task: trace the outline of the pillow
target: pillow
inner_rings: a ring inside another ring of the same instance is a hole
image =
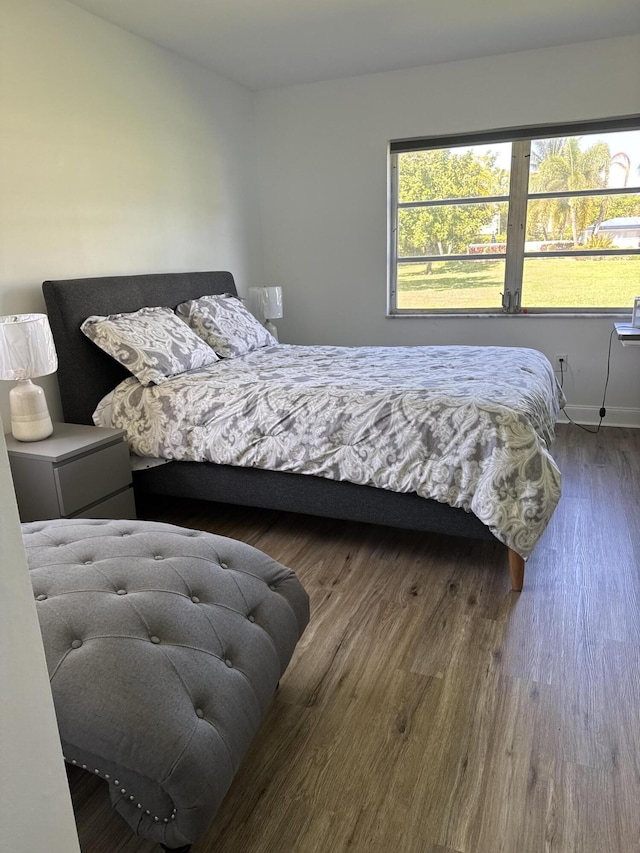
[[[205,366],[218,360],[216,353],[167,307],[146,307],[134,312],[101,316],[91,316],[82,323],[81,330],[89,339],[128,370],[145,386],[161,383],[171,376],[188,370]]]
[[[239,299],[229,294],[204,296],[198,299],[185,302],[177,306],[176,313],[205,341],[222,357],[226,358],[240,356],[259,348],[276,344],[277,340],[242,304]]]

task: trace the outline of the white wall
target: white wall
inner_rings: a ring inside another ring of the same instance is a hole
[[[261,257],[256,182],[254,108],[252,92],[126,32],[63,0],[3,0],[0,33],[0,314],[44,309],[40,286],[44,279],[143,272],[229,268],[234,273],[240,289],[260,283]],[[54,416],[60,415],[55,379],[39,380],[47,388]],[[8,425],[6,383],[0,383],[0,412]]]
[[[257,126],[266,282],[284,286],[285,318],[278,323],[282,339],[297,343],[366,344],[386,345],[464,343],[534,346],[551,356],[558,351],[568,353],[570,369],[565,387],[575,412],[587,417],[601,406],[611,319],[512,317],[461,319],[386,318],[386,264],[387,142],[392,139],[640,113],[640,36],[603,41],[263,91],[257,94]],[[640,348],[623,348],[614,340],[607,423],[640,423]]]
[[[28,575],[16,503],[3,434],[0,429],[0,784],[0,850],[15,853],[80,853],[55,717],[32,588]]]
[[[44,279],[156,271],[231,269],[241,289],[260,282],[261,258],[256,183],[253,95],[247,90],[125,32],[62,0],[3,0],[0,33],[0,314],[45,309],[40,288]],[[21,852],[74,853],[78,848],[33,598],[27,573],[3,437],[0,433],[0,821],[0,850]],[[47,390],[53,417],[61,416],[55,376],[39,380]],[[0,416],[8,426],[8,383],[0,383]]]

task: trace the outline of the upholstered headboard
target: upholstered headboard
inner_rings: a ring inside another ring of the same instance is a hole
[[[128,375],[127,371],[83,335],[79,326],[91,314],[102,315],[134,311],[146,306],[166,306],[174,308],[181,302],[205,295],[221,293],[237,293],[233,276],[229,271],[137,275],[50,281],[43,282],[43,292],[59,360],[58,374],[64,417],[67,422],[91,424],[93,412],[101,399]]]

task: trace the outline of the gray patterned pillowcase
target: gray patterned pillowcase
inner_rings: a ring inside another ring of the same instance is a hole
[[[138,379],[145,386],[161,383],[171,376],[210,364],[218,360],[216,353],[167,307],[147,307],[135,312],[102,316],[89,316],[81,326],[81,331],[100,348],[117,361]]]
[[[240,356],[259,348],[274,345],[278,343],[271,333],[244,307],[239,299],[229,294],[204,296],[198,299],[185,302],[177,306],[176,313],[205,341],[223,358]]]

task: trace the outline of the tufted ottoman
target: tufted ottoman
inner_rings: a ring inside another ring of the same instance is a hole
[[[170,848],[186,848],[204,833],[226,792],[309,619],[308,598],[293,572],[246,544],[211,534],[153,522],[98,520],[55,520],[22,525],[65,759],[108,781],[113,805],[138,834]]]

